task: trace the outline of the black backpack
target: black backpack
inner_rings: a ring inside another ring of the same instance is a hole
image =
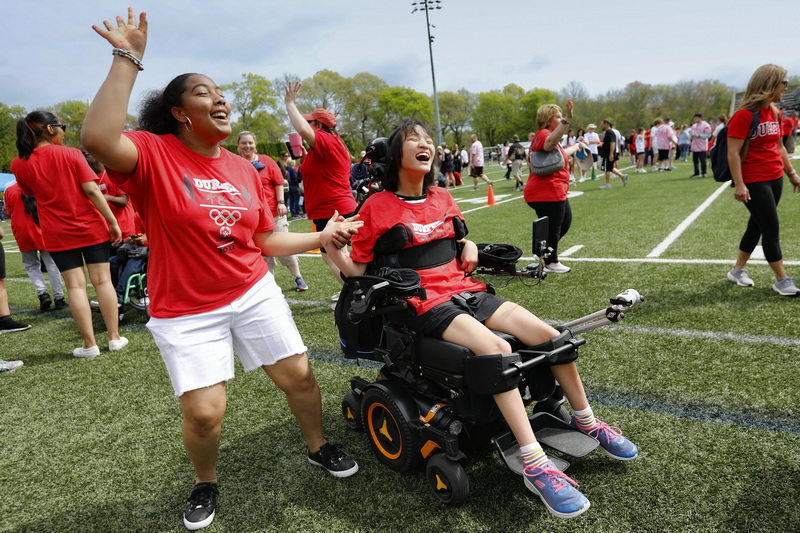
[[[729,168],[728,157],[727,136],[728,124],[719,131],[715,144],[710,151],[710,156],[711,164],[714,180],[718,182],[726,182],[732,180],[732,176]],[[751,112],[753,116],[748,135],[742,147],[740,154],[742,163],[744,163],[748,149],[750,140],[757,130],[759,122],[759,112]]]

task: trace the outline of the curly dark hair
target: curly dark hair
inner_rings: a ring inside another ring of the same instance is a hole
[[[155,90],[148,93],[141,104],[139,110],[139,129],[160,135],[169,134],[176,134],[181,124],[172,114],[172,108],[182,106],[186,80],[197,73],[186,73],[176,77],[162,90]]]
[[[414,133],[417,126],[422,127],[426,134],[432,137],[432,132],[425,122],[417,119],[405,119],[399,126],[395,128],[388,138],[387,142],[388,146],[386,160],[386,164],[385,175],[383,181],[384,188],[389,191],[396,192],[399,185],[399,172],[402,162],[402,156],[403,144],[408,135]],[[431,169],[425,176],[423,180],[423,192],[426,193],[434,181],[435,175],[435,168],[432,163]]]

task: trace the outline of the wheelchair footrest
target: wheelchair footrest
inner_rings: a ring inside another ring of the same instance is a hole
[[[582,457],[596,449],[600,445],[597,440],[581,432],[567,423],[549,413],[542,412],[533,414],[530,418],[531,426],[538,441],[543,445],[570,456],[575,457]]]
[[[519,445],[510,430],[503,433],[493,438],[493,441],[500,455],[509,469],[518,475],[523,475],[523,463]],[[549,458],[559,470],[564,471],[569,467],[570,463],[562,458],[552,456],[548,456]]]

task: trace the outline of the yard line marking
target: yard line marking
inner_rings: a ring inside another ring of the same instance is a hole
[[[646,256],[649,258],[656,258],[660,256],[711,204],[719,196],[729,187],[729,183],[723,183],[720,187],[680,224],[652,251]]]
[[[586,262],[632,263],[646,263],[669,264],[719,264],[730,265],[732,259],[684,259],[676,258],[672,259],[652,258],[598,258],[570,257],[571,262],[579,261]],[[748,264],[768,265],[767,260],[757,260],[751,259]],[[784,260],[784,265],[800,265],[800,261],[790,261]],[[518,261],[533,261],[534,257],[521,257]]]
[[[585,246],[583,245],[576,245],[569,248],[566,251],[558,253],[560,257],[567,257],[583,248]]]

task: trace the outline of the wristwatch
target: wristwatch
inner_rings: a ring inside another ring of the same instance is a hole
[[[562,118],[561,120],[561,124],[568,125],[570,124],[566,119]]]
[[[285,204],[285,201],[283,200],[278,200],[278,204]]]

